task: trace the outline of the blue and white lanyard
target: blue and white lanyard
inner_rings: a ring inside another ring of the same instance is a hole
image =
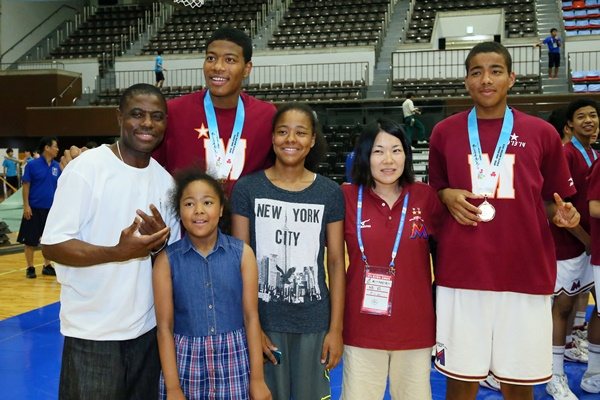
[[[233,164],[233,158],[241,137],[245,118],[245,111],[241,96],[239,97],[237,106],[236,115],[229,145],[227,147],[227,152],[225,153],[221,142],[215,110],[208,90],[204,98],[204,107],[207,120],[210,141],[216,169],[217,179],[227,179],[232,168]]]
[[[409,196],[408,191],[404,198],[402,212],[400,221],[392,253],[391,260],[389,267],[391,273],[395,274],[395,259],[399,246],[405,221]],[[359,246],[365,266],[368,266],[367,258],[365,254],[361,230],[362,213],[363,193],[363,188],[362,184],[359,188],[357,207],[357,218],[356,222],[357,232],[357,237]]]
[[[580,151],[584,158],[589,168],[590,166],[591,168],[592,162],[587,153],[587,152],[583,146],[574,135],[571,140],[574,146]],[[598,157],[596,151],[592,148],[592,153],[594,157],[594,162]]]
[[[474,190],[475,194],[480,194],[490,196],[494,194],[498,181],[502,161],[506,153],[514,123],[514,117],[512,112],[507,106],[500,134],[489,168],[486,167],[483,161],[483,154],[480,141],[478,126],[475,108],[472,109],[468,116],[468,133],[472,158],[472,164],[476,168],[475,175],[476,177]]]

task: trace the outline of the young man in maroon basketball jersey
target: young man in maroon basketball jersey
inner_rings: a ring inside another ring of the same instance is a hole
[[[582,215],[578,227],[568,229],[551,226],[557,256],[557,275],[552,306],[553,322],[553,343],[552,354],[553,376],[545,390],[556,399],[578,399],[570,390],[564,368],[564,360],[576,362],[588,362],[587,355],[573,343],[571,334],[567,337],[568,320],[574,306],[577,295],[587,292],[594,286],[593,272],[590,263],[590,218],[587,197],[587,184],[586,179],[593,161],[598,158],[598,154],[591,146],[597,137],[598,121],[597,103],[591,99],[579,98],[570,103],[566,110],[567,123],[572,134],[572,138],[563,148],[574,184],[577,191],[570,199]]]
[[[203,68],[207,89],[168,101],[168,123],[164,141],[152,156],[171,173],[195,164],[215,173],[217,178],[226,181],[226,190],[229,195],[236,180],[243,176],[272,165],[272,161],[268,161],[268,156],[271,146],[271,123],[276,110],[271,103],[258,100],[242,92],[242,81],[249,75],[252,68],[252,43],[250,37],[239,29],[224,27],[214,32],[207,42],[206,55]]]
[[[552,324],[550,296],[553,292],[556,274],[556,260],[547,218],[559,226],[574,227],[579,223],[579,215],[572,204],[563,202],[560,196],[571,196],[576,192],[563,154],[559,137],[549,123],[507,107],[507,94],[515,79],[510,55],[502,45],[492,42],[477,44],[470,52],[465,63],[467,74],[465,84],[475,104],[473,109],[447,118],[436,126],[431,137],[430,154],[430,182],[450,212],[440,233],[436,269],[437,295],[437,344],[435,367],[447,377],[447,399],[462,400],[476,399],[479,383],[491,373],[499,382],[505,399],[533,399],[533,385],[551,380],[551,340]],[[536,332],[536,335],[520,335],[521,331]]]

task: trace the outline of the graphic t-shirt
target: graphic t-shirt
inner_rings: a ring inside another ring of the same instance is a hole
[[[256,255],[259,275],[259,314],[263,330],[290,333],[307,333],[327,331],[329,327],[330,311],[329,293],[326,285],[324,265],[324,249],[327,224],[343,220],[345,215],[344,198],[339,186],[327,178],[317,175],[315,181],[306,189],[296,192],[288,191],[277,187],[270,182],[263,171],[241,178],[235,185],[231,200],[233,213],[250,219],[250,244]]]

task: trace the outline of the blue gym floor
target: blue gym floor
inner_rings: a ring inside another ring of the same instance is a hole
[[[0,400],[53,400],[57,399],[60,362],[63,340],[59,330],[59,302],[7,319],[0,322]],[[579,382],[586,368],[585,364],[564,363],[572,391],[582,400],[598,399],[600,395],[586,394],[580,389]],[[433,392],[433,399],[439,400],[445,398],[445,378],[432,368],[431,381]],[[342,369],[340,364],[331,374],[332,399],[339,400],[341,389]],[[503,399],[500,394],[480,387],[478,399],[493,400]],[[535,388],[535,400],[553,400],[545,392],[545,385],[540,385]],[[522,357],[529,357],[526,353]],[[529,334],[522,331],[523,335]]]

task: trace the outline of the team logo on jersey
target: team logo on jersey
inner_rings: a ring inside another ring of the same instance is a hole
[[[428,233],[424,221],[421,216],[422,212],[421,213],[420,207],[412,207],[412,218],[408,221],[412,222],[411,236],[409,237],[412,239],[419,237],[424,239],[428,239]]]
[[[574,186],[574,182],[572,177],[570,177],[568,181],[569,182],[569,186]]]
[[[370,221],[370,219],[366,219],[368,220],[361,221],[360,226],[361,229],[366,228],[371,228],[371,224],[367,225]]]
[[[204,137],[207,138],[209,138],[209,130],[205,126],[203,122],[200,128],[193,129],[198,132],[198,135],[197,139],[200,139]]]
[[[571,292],[573,292],[581,288],[581,282],[579,279],[575,281],[573,281],[571,288]]]
[[[519,147],[523,147],[523,149],[526,145],[526,143],[518,140],[519,136],[514,133],[513,131],[513,133],[510,137],[510,142],[509,142],[511,146]]]
[[[435,358],[437,363],[440,365],[445,366],[445,346],[441,343],[438,342],[436,345],[437,345]]]

